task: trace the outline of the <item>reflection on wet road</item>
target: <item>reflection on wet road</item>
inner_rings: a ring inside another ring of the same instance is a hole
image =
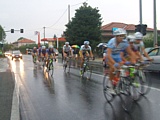
[[[12,68],[18,81],[20,89],[20,104],[21,116],[22,120],[153,120],[159,120],[160,114],[159,116],[160,104],[159,99],[160,94],[158,85],[160,85],[159,78],[158,74],[154,74],[153,78],[157,83],[153,83],[158,87],[156,89],[152,89],[148,95],[142,99],[137,103],[135,103],[134,108],[132,113],[127,113],[122,109],[120,100],[118,97],[110,104],[107,103],[103,95],[102,86],[102,82],[103,76],[93,74],[93,80],[82,80],[79,75],[79,71],[75,69],[71,69],[71,74],[64,73],[63,68],[61,63],[54,63],[55,68],[54,69],[54,74],[53,78],[49,76],[45,71],[44,73],[42,67],[38,65],[34,65],[32,62],[31,56],[27,55],[23,55],[23,60],[17,61],[11,61]]]

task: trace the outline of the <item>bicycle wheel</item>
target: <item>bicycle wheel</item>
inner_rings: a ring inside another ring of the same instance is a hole
[[[139,75],[135,75],[135,77],[133,78],[128,79],[130,80],[129,89],[129,91],[133,100],[136,101],[140,100],[141,94],[140,95],[141,91],[141,87],[142,89],[141,84],[142,86],[141,81],[141,77],[140,79]]]
[[[68,63],[68,73],[70,73],[71,63],[71,58]]]
[[[116,95],[111,94],[111,87],[108,86],[108,85],[110,81],[109,82],[109,78],[106,74],[103,79],[103,90],[104,96],[107,101],[108,102],[112,102],[115,96]],[[112,85],[112,87],[113,87],[113,86]]]
[[[141,95],[145,95],[150,91],[150,87],[152,84],[152,82],[150,78],[150,73],[146,71],[138,70],[140,71],[138,71],[141,82],[141,92],[140,90]]]
[[[53,76],[54,68],[53,63],[49,63],[49,65],[48,69],[49,69],[48,73],[52,76]]]
[[[86,74],[86,78],[90,80],[91,79],[92,71],[92,66],[87,65],[85,69]]]
[[[129,111],[133,110],[133,102],[134,102],[131,95],[130,94],[128,90],[129,89],[128,86],[129,88],[128,84],[129,86],[128,79],[124,78],[126,77],[121,77],[116,89],[117,90],[118,89],[117,93],[120,93],[118,94],[121,100],[121,104],[123,109],[127,112],[131,112]]]
[[[67,65],[67,61],[65,59],[63,62],[63,67],[65,73],[66,71]]]

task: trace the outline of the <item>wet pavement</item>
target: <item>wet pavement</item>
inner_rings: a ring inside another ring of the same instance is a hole
[[[107,103],[104,97],[103,93],[103,89],[102,85],[103,75],[98,75],[93,72],[91,80],[82,79],[79,75],[79,70],[73,67],[70,74],[64,72],[61,62],[54,63],[55,66],[53,78],[49,76],[45,71],[44,74],[42,68],[38,65],[34,65],[30,55],[24,55],[22,60],[10,60],[13,72],[15,73],[15,77],[18,82],[19,87],[20,103],[21,119],[24,120],[153,120],[159,120],[160,116],[159,112],[160,108],[160,101],[159,103],[160,95],[160,77],[158,73],[151,74],[151,78],[153,82],[152,87],[150,92],[147,96],[142,98],[138,103],[134,104],[134,110],[130,113],[126,113],[123,109],[121,105],[121,101],[118,96],[111,104]]]

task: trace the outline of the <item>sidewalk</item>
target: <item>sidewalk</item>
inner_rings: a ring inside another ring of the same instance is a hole
[[[0,58],[0,120],[18,120],[19,118],[19,111],[17,113],[17,107],[18,109],[19,110],[18,100],[16,99],[16,100],[15,102],[15,97],[17,98],[17,97],[15,93],[15,80],[13,72],[11,72],[7,58]],[[15,105],[16,102],[16,106]]]

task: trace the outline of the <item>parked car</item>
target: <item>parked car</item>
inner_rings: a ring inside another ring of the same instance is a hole
[[[145,49],[145,50],[147,53],[151,50],[155,48],[153,47],[148,47],[146,48]]]
[[[152,58],[154,59],[153,63],[145,69],[149,70],[156,71],[160,72],[160,47],[156,47],[158,48],[154,48],[149,51],[148,50],[148,55]]]
[[[22,55],[20,51],[19,50],[16,50],[12,51],[12,61],[14,58],[19,59],[19,58],[22,59]]]

